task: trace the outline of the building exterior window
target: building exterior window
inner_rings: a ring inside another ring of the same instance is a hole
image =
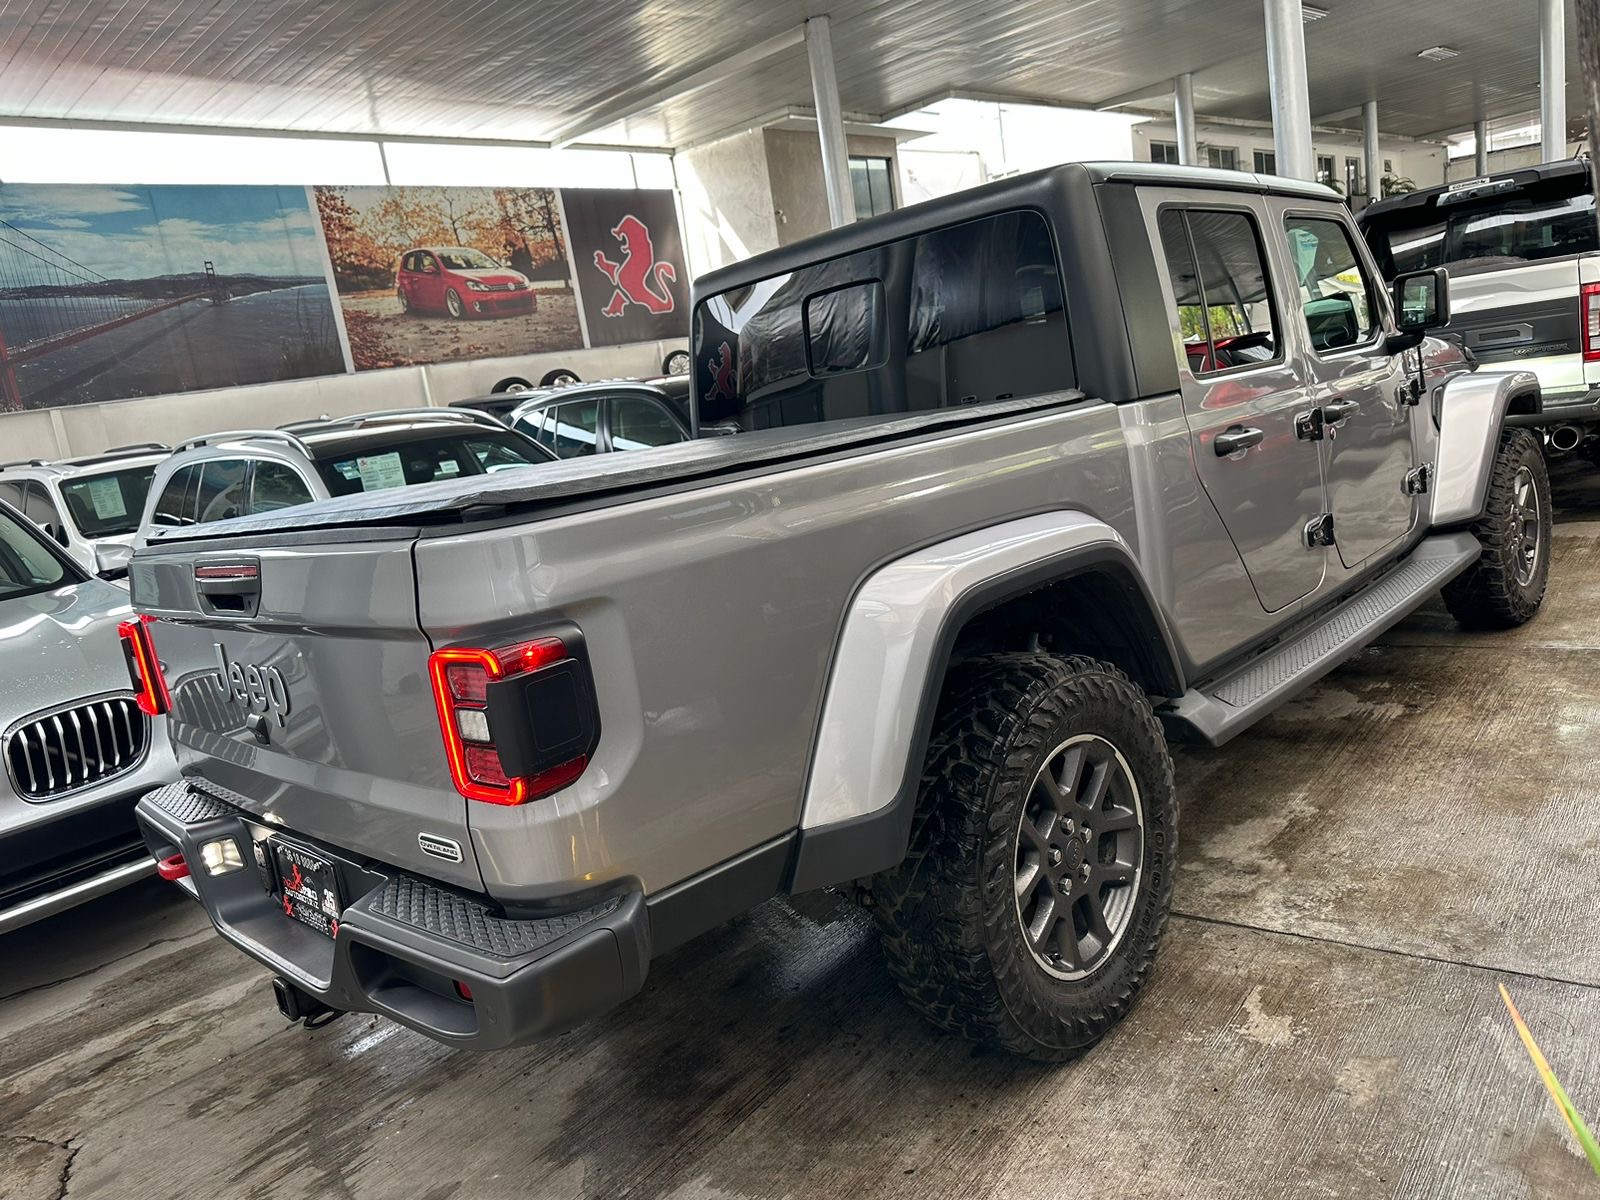
[[[1253,155],[1254,173],[1274,175],[1277,173],[1275,152],[1259,150],[1254,150]]]
[[[848,162],[857,220],[891,211],[894,207],[890,159],[885,157],[850,156]]]
[[[1357,157],[1345,157],[1345,194],[1347,198],[1364,192],[1361,177],[1361,160]]]
[[[1150,146],[1150,162],[1157,163],[1177,165],[1180,161],[1178,144],[1174,142],[1151,141]]]
[[[1334,156],[1318,154],[1316,158],[1316,181],[1326,186],[1332,186],[1335,181],[1336,162]]]
[[[1238,170],[1238,150],[1233,147],[1226,147],[1208,146],[1206,149],[1207,165],[1213,168],[1229,170]]]

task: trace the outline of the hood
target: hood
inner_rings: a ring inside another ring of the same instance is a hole
[[[447,272],[465,279],[472,279],[488,285],[504,285],[509,283],[526,284],[528,279],[519,272],[503,268],[493,269],[457,270]]]
[[[104,581],[93,579],[49,592],[0,600],[0,678],[5,680],[5,724],[18,717],[59,704],[102,693],[131,690],[116,626],[132,612],[126,592]]]

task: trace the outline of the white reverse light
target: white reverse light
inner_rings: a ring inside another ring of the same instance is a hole
[[[236,840],[229,838],[208,842],[201,846],[201,858],[208,875],[216,877],[244,867],[244,861]]]

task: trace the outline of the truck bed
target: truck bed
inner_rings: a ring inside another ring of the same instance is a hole
[[[1082,392],[1058,392],[1051,395],[909,414],[890,422],[874,417],[708,438],[647,450],[582,457],[534,467],[335,498],[261,514],[158,532],[151,540],[151,548],[173,548],[184,543],[324,529],[401,524],[416,526],[449,524],[609,502],[661,488],[691,486],[791,463],[946,431],[1026,411],[1052,411],[1085,401]]]

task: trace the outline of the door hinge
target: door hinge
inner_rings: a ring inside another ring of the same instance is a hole
[[[1433,464],[1430,462],[1421,464],[1407,472],[1404,477],[1402,490],[1405,495],[1412,496],[1421,495],[1429,492],[1433,471]]]
[[[1321,513],[1307,523],[1304,529],[1304,538],[1307,549],[1322,546],[1331,546],[1335,543],[1334,520],[1332,513]]]
[[[1320,408],[1317,408],[1295,415],[1295,431],[1297,439],[1311,441],[1322,440],[1324,436],[1324,425],[1322,413]]]

